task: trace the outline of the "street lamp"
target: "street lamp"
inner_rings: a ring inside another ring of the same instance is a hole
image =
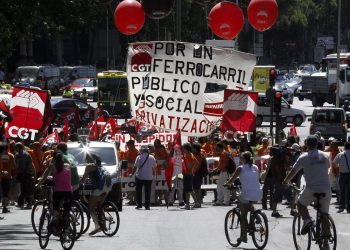
[[[336,106],[338,109],[340,105],[339,88],[339,84],[340,66],[340,38],[341,20],[341,0],[338,0],[338,23],[337,40],[337,64],[336,81]]]

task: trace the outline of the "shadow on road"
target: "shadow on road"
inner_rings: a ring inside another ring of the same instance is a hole
[[[1,247],[5,247],[6,250],[6,246],[18,246],[18,250],[19,249],[23,250],[23,246],[26,245],[25,241],[32,240],[38,240],[38,237],[34,234],[33,229],[31,225],[19,224],[15,224],[11,225],[1,225],[0,228],[0,243]]]

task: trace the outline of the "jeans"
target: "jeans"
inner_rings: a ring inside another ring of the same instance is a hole
[[[339,183],[340,189],[340,208],[350,210],[350,173],[340,173]]]
[[[265,182],[264,180],[263,191],[262,204],[263,208],[267,208],[267,198],[269,192],[270,194],[270,201],[269,199],[270,208],[272,208],[272,202],[274,190],[274,180],[270,177],[266,177]]]
[[[143,185],[145,189],[145,208],[150,208],[150,204],[151,190],[152,180],[143,180],[136,178],[135,177],[136,183],[136,196],[137,206],[142,207],[142,195]]]

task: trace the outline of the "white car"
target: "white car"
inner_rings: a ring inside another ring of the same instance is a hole
[[[300,126],[306,119],[306,115],[303,110],[292,108],[290,104],[283,98],[282,99],[282,106],[280,115],[283,117],[286,117],[286,122],[289,123],[293,123],[294,121],[295,126]],[[270,107],[267,102],[267,98],[266,98],[265,94],[259,94],[256,122],[256,126],[261,126],[263,122],[270,122]]]
[[[109,199],[115,203],[119,211],[123,210],[122,209],[121,181],[121,170],[119,166],[119,162],[117,156],[117,151],[113,143],[107,142],[91,141],[86,143],[78,142],[68,142],[68,152],[74,156],[78,163],[77,167],[79,176],[82,177],[84,173],[86,165],[86,155],[89,153],[93,153],[97,155],[101,158],[102,165],[110,174],[112,178],[112,183],[113,185],[112,190],[109,195]]]

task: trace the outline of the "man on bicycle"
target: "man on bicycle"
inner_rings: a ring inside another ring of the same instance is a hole
[[[304,222],[301,232],[302,234],[306,234],[313,223],[306,207],[316,200],[315,193],[322,193],[326,196],[320,198],[319,204],[321,205],[320,209],[321,213],[328,215],[331,198],[331,190],[328,172],[330,165],[329,158],[327,154],[317,149],[318,144],[318,140],[316,136],[307,136],[306,143],[308,151],[300,156],[295,163],[290,173],[286,177],[284,181],[285,184],[289,183],[294,176],[301,170],[303,170],[306,184],[306,188],[303,190],[298,199],[297,204],[298,211]],[[329,230],[328,220],[323,220],[322,225],[323,229],[326,233]]]
[[[249,151],[245,151],[247,152],[242,153],[241,158],[242,165],[238,167],[233,175],[224,185],[226,187],[232,183],[239,177],[241,184],[241,194],[239,200],[239,206],[241,213],[241,236],[237,240],[237,242],[247,242],[247,230],[248,224],[247,215],[249,211],[253,211],[254,209],[252,202],[256,202],[261,200],[262,196],[262,191],[260,187],[259,178],[260,176],[258,167],[251,162],[253,162],[252,155]]]

